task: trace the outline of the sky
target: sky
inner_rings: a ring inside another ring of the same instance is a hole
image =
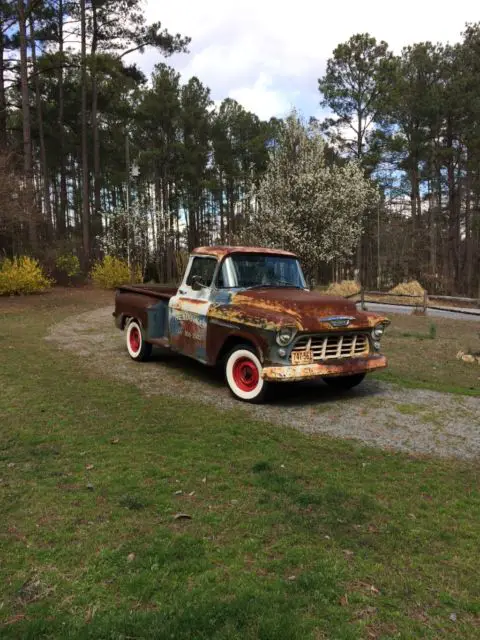
[[[263,119],[283,116],[294,107],[306,117],[312,116],[322,117],[318,80],[324,73],[327,61],[336,45],[349,39],[353,34],[367,32],[386,43],[398,54],[403,46],[422,41],[453,43],[460,40],[465,23],[480,21],[480,6],[477,0],[404,0],[400,2],[388,2],[380,0],[289,0],[245,0],[234,2],[230,0],[145,0],[146,17],[150,21],[160,21],[169,31],[191,37],[188,54],[180,54],[164,60],[180,73],[184,82],[194,75],[211,89],[211,98],[218,103],[229,96]],[[134,59],[146,74],[150,74],[155,64],[163,60],[158,52],[149,50]]]

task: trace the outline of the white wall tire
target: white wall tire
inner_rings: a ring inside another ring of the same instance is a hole
[[[239,345],[232,350],[227,357],[225,363],[225,376],[230,390],[236,398],[246,402],[257,403],[261,402],[265,396],[267,388],[267,384],[262,377],[262,365],[254,350],[246,345]]]
[[[128,353],[133,360],[140,361],[145,361],[150,357],[152,349],[152,344],[145,342],[142,328],[138,321],[133,319],[127,324],[126,335],[126,344]]]

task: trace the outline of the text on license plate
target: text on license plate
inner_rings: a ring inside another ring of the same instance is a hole
[[[295,352],[295,350],[292,354],[292,364],[296,365],[305,364],[310,364],[314,362],[313,357],[313,353],[310,351],[301,351]]]

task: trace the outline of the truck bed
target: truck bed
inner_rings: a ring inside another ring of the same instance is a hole
[[[149,284],[129,285],[118,286],[115,298],[115,309],[113,314],[116,323],[119,328],[123,329],[128,318],[137,318],[144,329],[146,341],[167,346],[168,340],[168,315],[169,301],[176,293],[178,289],[155,284]]]
[[[168,300],[176,294],[177,290],[176,288],[168,287],[158,284],[140,284],[136,285],[122,285],[117,288],[119,292],[127,292],[143,294],[152,297],[165,300]]]

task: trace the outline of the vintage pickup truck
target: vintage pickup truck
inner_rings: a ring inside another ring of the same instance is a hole
[[[235,397],[243,401],[262,402],[270,382],[291,381],[320,378],[336,389],[349,389],[360,383],[367,373],[387,366],[387,360],[380,352],[380,341],[389,320],[382,316],[357,310],[355,303],[346,299],[322,295],[308,289],[298,258],[291,252],[263,248],[211,246],[195,249],[190,256],[181,285],[176,289],[156,285],[120,286],[116,291],[114,316],[116,326],[125,332],[127,350],[132,359],[142,361],[149,357],[155,345],[189,356],[207,365],[223,365],[227,384]]]

